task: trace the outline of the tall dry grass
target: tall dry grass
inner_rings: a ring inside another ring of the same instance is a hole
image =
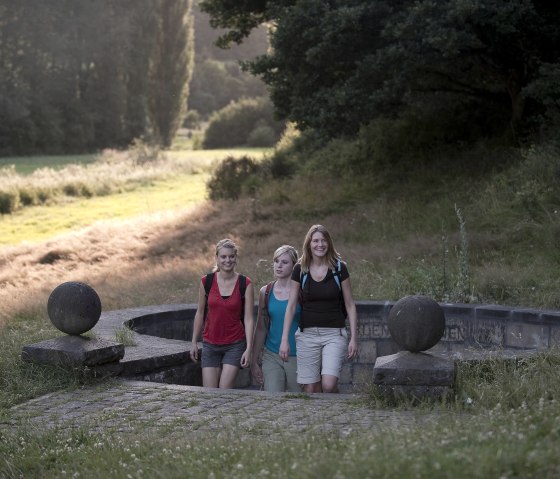
[[[59,169],[47,167],[37,169],[29,175],[17,174],[14,166],[0,168],[0,213],[9,214],[23,207],[41,204],[50,204],[64,201],[64,197],[83,197],[104,196],[130,190],[157,180],[164,179],[177,174],[186,174],[198,171],[209,171],[213,165],[205,159],[195,156],[186,160],[180,156],[165,154],[140,143],[128,151],[104,150],[92,164],[71,164]]]

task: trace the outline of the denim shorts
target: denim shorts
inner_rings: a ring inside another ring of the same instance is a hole
[[[204,342],[203,343],[201,358],[201,367],[204,368],[206,367],[221,368],[223,363],[239,367],[241,367],[241,358],[247,347],[245,339],[234,343],[223,345],[215,345],[210,343]]]
[[[345,328],[327,328],[312,327],[305,328],[303,332],[299,330],[295,333],[297,352],[297,379],[299,384],[312,384],[321,381],[321,375],[330,375],[339,378],[342,368],[343,363],[347,356],[348,352],[348,336]]]

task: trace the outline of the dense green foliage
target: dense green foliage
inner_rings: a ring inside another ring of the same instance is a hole
[[[200,7],[210,14],[214,25],[231,29],[222,38],[222,43],[241,40],[263,21],[275,22],[270,52],[252,61],[249,67],[269,85],[273,101],[279,113],[303,129],[311,128],[330,137],[357,134],[361,127],[381,118],[414,117],[418,124],[427,123],[440,131],[440,142],[470,141],[489,136],[516,141],[537,131],[543,122],[542,115],[557,118],[558,105],[557,76],[560,51],[560,4],[538,0],[517,0],[513,2],[448,0],[441,2],[408,0],[399,2],[360,0],[296,0],[252,1],[204,0]]]
[[[231,102],[246,98],[258,97],[266,95],[265,83],[260,79],[242,70],[239,63],[265,53],[268,46],[267,32],[265,27],[258,28],[240,45],[235,45],[230,48],[224,49],[218,48],[214,43],[223,31],[213,29],[209,24],[208,15],[200,11],[197,1],[194,1],[193,13],[195,32],[195,64],[189,92],[188,107],[190,111],[195,110],[206,120],[212,113],[225,107]]]
[[[244,99],[229,105],[212,115],[204,136],[203,144],[204,148],[219,148],[239,146],[249,146],[262,147],[273,146],[280,137],[285,127],[285,123],[274,119],[272,103],[265,97],[251,99]]]
[[[190,111],[197,111],[202,117],[207,118],[213,113],[227,106],[233,101],[238,101],[243,98],[260,97],[266,94],[264,83],[249,74],[242,71],[238,63],[230,61],[219,61],[211,59],[197,59],[190,86],[188,105]]]
[[[104,0],[100,2],[57,0],[46,2],[25,1],[17,2],[1,0],[0,5],[0,154],[20,154],[26,152],[66,152],[89,151],[104,147],[128,145],[133,139],[143,136],[167,146],[170,142],[183,114],[192,62],[192,28],[189,22],[191,0],[171,2],[144,0]]]

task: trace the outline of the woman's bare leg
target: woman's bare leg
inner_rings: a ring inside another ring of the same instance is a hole
[[[339,392],[338,385],[338,377],[330,375],[323,375],[322,378],[322,391],[325,393],[337,393]]]
[[[320,380],[319,382],[308,384],[304,384],[303,387],[303,391],[309,393],[318,393],[322,392],[322,386]]]
[[[219,387],[221,368],[211,367],[202,367],[202,373],[203,387],[213,388],[217,388]]]
[[[221,375],[219,379],[219,387],[227,389],[233,389],[235,385],[235,381],[240,368],[229,364],[223,364],[223,367]]]

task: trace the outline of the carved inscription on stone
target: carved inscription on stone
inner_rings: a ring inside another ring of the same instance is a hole
[[[450,318],[446,318],[446,323],[444,335],[441,341],[458,341],[462,342],[466,340],[467,336],[467,329],[464,321],[460,319]]]
[[[373,318],[365,318],[361,319],[358,323],[358,334],[359,338],[367,338],[371,339],[376,338],[391,338],[389,331],[387,323],[380,317],[375,317]]]

